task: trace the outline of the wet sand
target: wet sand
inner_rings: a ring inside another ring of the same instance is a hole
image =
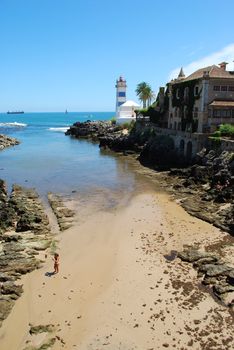
[[[6,350],[38,349],[50,339],[54,339],[53,346],[47,347],[54,350],[69,349],[89,350],[116,349],[126,350],[135,349],[143,350],[164,349],[230,349],[234,347],[233,330],[233,319],[227,308],[216,302],[213,298],[200,284],[196,271],[188,264],[175,257],[171,251],[181,251],[184,246],[197,243],[200,247],[220,241],[227,235],[209,224],[192,217],[166,195],[149,191],[133,197],[127,206],[119,206],[99,211],[86,208],[86,216],[81,219],[79,210],[77,208],[77,218],[74,226],[59,235],[60,271],[57,275],[49,277],[45,274],[53,271],[52,257],[48,255],[42,268],[26,275],[20,283],[24,284],[24,295],[17,301],[11,313],[0,330],[0,349]],[[35,326],[53,324],[53,332],[44,332],[34,335],[29,334],[30,324]]]

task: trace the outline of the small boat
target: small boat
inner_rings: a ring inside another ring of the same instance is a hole
[[[8,111],[7,114],[24,114],[24,111]]]

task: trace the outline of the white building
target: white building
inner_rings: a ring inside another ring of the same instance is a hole
[[[127,89],[126,80],[122,77],[120,76],[119,80],[116,81],[116,86],[115,84],[116,90],[116,117],[117,123],[120,123],[129,122],[136,119],[136,113],[135,111],[141,108],[141,106],[135,102],[130,100],[126,101],[126,87]]]
[[[136,119],[136,113],[135,111],[140,109],[141,107],[136,102],[129,100],[128,100],[119,107],[119,114],[117,120],[119,122],[124,122],[134,120]]]

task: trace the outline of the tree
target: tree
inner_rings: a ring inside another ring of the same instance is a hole
[[[143,108],[149,107],[151,103],[151,101],[154,97],[153,91],[152,90],[150,86],[150,85],[145,82],[142,82],[138,84],[136,89],[135,91],[140,101],[142,101],[143,105]]]

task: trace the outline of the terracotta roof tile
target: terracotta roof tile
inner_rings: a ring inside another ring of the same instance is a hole
[[[209,104],[209,106],[220,107],[234,107],[234,101],[230,101],[218,100],[214,100],[213,102]]]
[[[201,79],[203,77],[204,73],[205,72],[209,73],[209,77],[212,78],[229,78],[234,79],[234,74],[232,74],[228,71],[226,71],[219,67],[215,65],[213,65],[211,66],[205,67],[198,70],[193,73],[187,77],[183,79],[181,79],[181,78],[172,82],[173,83],[179,83],[183,81],[189,81],[197,79]]]

